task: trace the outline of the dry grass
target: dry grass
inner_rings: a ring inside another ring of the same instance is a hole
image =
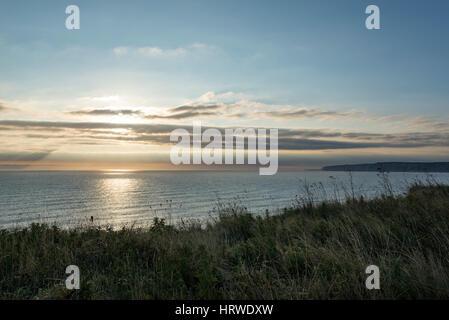
[[[264,299],[406,299],[449,298],[449,187],[438,185],[425,186],[417,184],[411,187],[407,195],[395,197],[387,192],[378,198],[367,200],[350,193],[345,202],[330,200],[315,204],[310,194],[280,215],[253,216],[240,206],[221,207],[219,218],[205,226],[192,222],[172,227],[156,219],[152,227],[147,229],[125,228],[118,230],[85,227],[71,230],[62,230],[56,227],[35,224],[25,229],[0,231],[0,299]],[[64,288],[65,268],[71,264],[79,265],[81,272],[81,290],[69,291]],[[372,264],[378,265],[381,273],[381,290],[368,291],[365,287],[365,268]]]

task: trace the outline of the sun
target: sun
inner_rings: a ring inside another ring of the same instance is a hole
[[[96,119],[102,122],[117,124],[136,124],[145,123],[144,119],[135,116],[129,115],[114,115],[112,116],[108,116],[96,117]]]

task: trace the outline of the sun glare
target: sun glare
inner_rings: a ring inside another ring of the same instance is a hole
[[[106,169],[102,170],[103,174],[108,175],[118,175],[128,173],[132,173],[136,171],[137,170],[131,169]]]
[[[145,121],[140,118],[134,116],[124,115],[116,115],[112,116],[98,117],[98,119],[102,122],[119,124],[138,123],[145,123],[143,122]]]

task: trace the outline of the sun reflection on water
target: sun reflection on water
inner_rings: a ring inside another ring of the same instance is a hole
[[[130,171],[123,171],[119,172],[115,170],[110,172],[104,172],[104,177],[99,179],[97,189],[100,193],[105,205],[104,206],[108,210],[102,214],[102,222],[112,225],[115,225],[133,222],[130,217],[133,213],[131,209],[136,201],[135,197],[135,193],[139,188],[139,179],[130,175]]]
[[[107,169],[102,171],[102,173],[105,175],[119,175],[126,174],[135,173],[135,170],[129,169]]]

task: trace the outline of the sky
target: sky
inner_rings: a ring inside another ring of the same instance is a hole
[[[200,121],[205,128],[279,128],[280,166],[315,168],[329,164],[387,161],[447,161],[449,154],[449,80],[449,41],[449,1],[370,0],[320,1],[180,1],[50,0],[44,1],[2,0],[0,7],[0,169],[164,169],[169,167],[170,132],[177,128],[191,129],[193,121]],[[365,7],[375,3],[380,9],[381,30],[367,30]],[[65,8],[76,4],[80,10],[80,30],[67,30]]]

